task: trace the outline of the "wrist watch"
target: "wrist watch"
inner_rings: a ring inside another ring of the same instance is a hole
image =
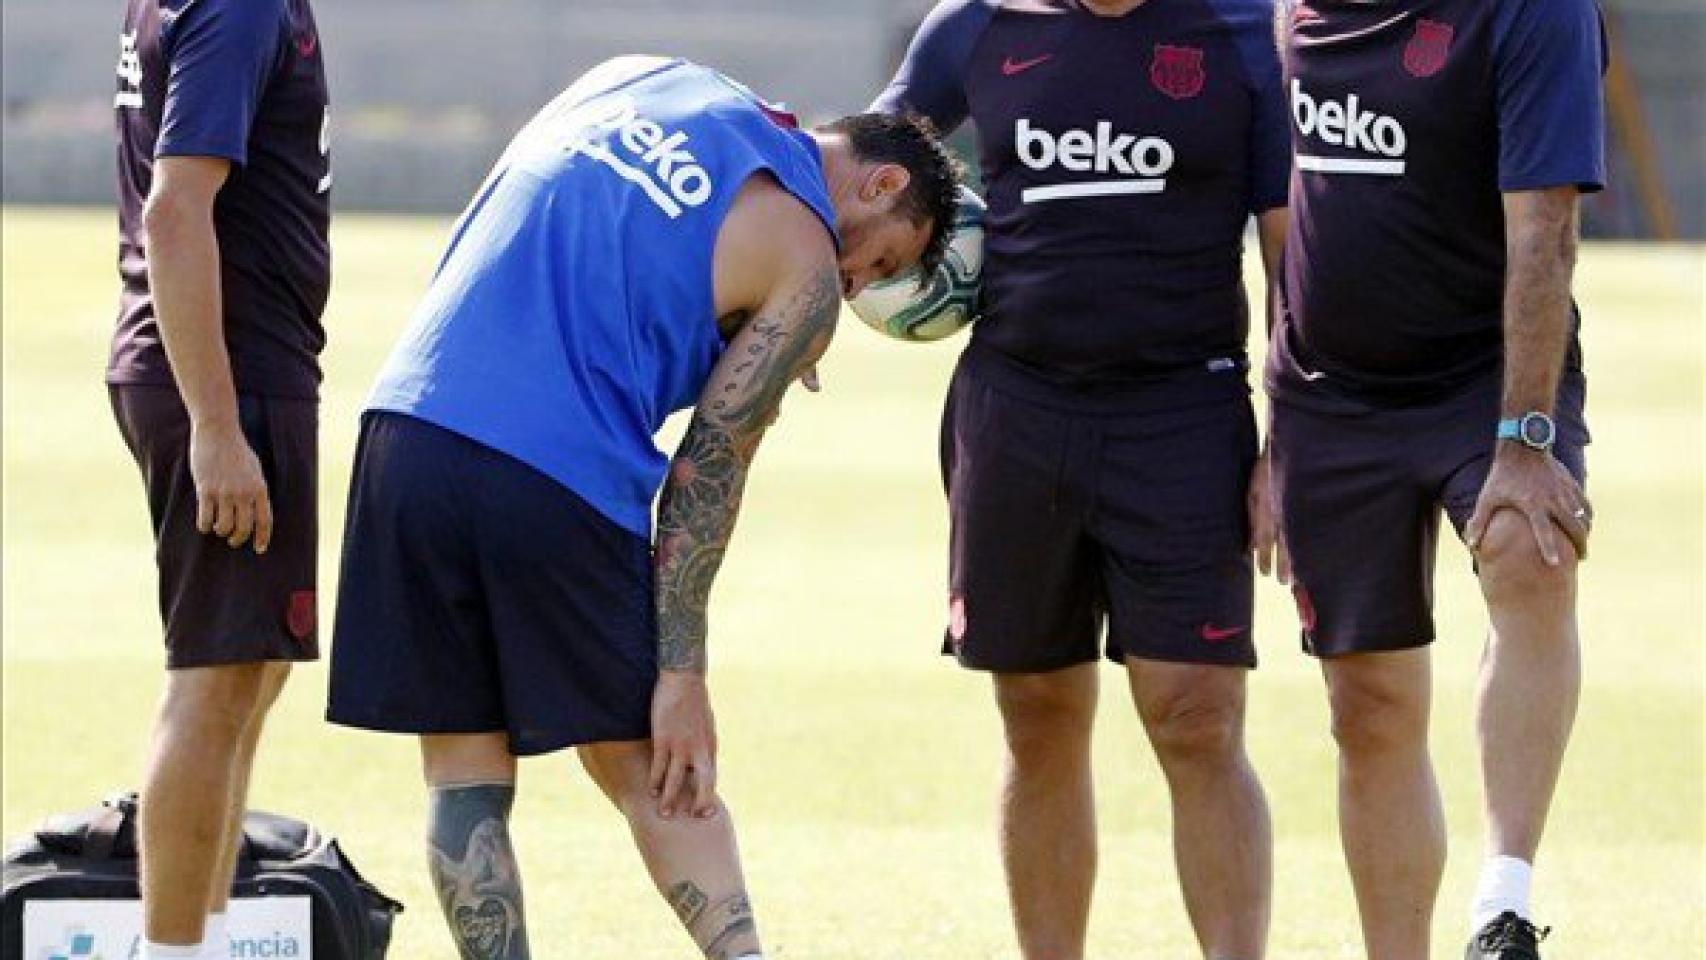
[[[1552,418],[1544,412],[1530,411],[1518,417],[1501,419],[1497,426],[1497,439],[1517,442],[1535,451],[1550,452],[1556,439],[1556,425]]]

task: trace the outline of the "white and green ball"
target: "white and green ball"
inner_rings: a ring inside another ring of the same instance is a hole
[[[961,186],[955,220],[942,262],[922,286],[915,268],[887,280],[870,283],[850,304],[856,315],[867,325],[890,337],[913,342],[932,341],[948,337],[969,325],[976,319],[980,294],[983,253],[985,204],[973,191]]]

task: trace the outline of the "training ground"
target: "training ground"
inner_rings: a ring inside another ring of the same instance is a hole
[[[772,957],[819,960],[967,960],[1014,956],[992,827],[999,736],[986,678],[961,672],[935,654],[944,617],[945,521],[935,456],[940,401],[957,346],[886,343],[848,316],[823,367],[823,395],[792,394],[759,459],[734,545],[713,597],[711,684],[720,722],[724,794],[736,813],[751,890]],[[1578,274],[1590,384],[1589,486],[1599,520],[1581,582],[1586,689],[1536,882],[1540,919],[1556,926],[1547,960],[1700,957],[1703,940],[1702,402],[1706,247],[1586,246]],[[136,782],[162,675],[148,524],[137,474],[113,425],[101,377],[117,292],[111,210],[4,210],[4,636],[3,831],[10,838],[53,811],[81,806]],[[391,956],[405,960],[453,958],[423,865],[424,796],[411,740],[331,728],[320,719],[327,673],[320,664],[298,669],[268,729],[252,803],[303,817],[338,835],[369,879],[407,903]],[[1359,956],[1356,920],[1333,821],[1334,764],[1319,673],[1299,651],[1289,595],[1265,581],[1258,593],[1261,668],[1252,678],[1250,745],[1271,799],[1277,837],[1274,960],[1352,960]],[[694,952],[648,884],[621,822],[568,756],[525,763],[513,831],[521,853],[534,955],[544,958],[686,958]],[[349,216],[338,219],[323,425],[321,618],[328,621],[357,406],[437,261],[447,221]],[[1171,866],[1165,789],[1130,708],[1121,674],[1107,667],[1096,746],[1102,847],[1090,956],[1174,960],[1196,956]],[[1436,958],[1459,957],[1482,835],[1469,703],[1485,620],[1462,548],[1447,541],[1440,556],[1435,743],[1453,845],[1436,924]]]

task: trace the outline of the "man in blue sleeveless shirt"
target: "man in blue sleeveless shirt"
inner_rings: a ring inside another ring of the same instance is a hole
[[[368,403],[351,489],[328,716],[341,724],[421,735],[426,777],[432,789],[428,852],[435,884],[462,957],[527,957],[519,877],[507,830],[518,757],[575,746],[591,776],[625,815],[653,879],[706,956],[734,959],[761,955],[728,814],[717,798],[713,722],[705,684],[707,595],[730,537],[750,463],[789,383],[806,378],[830,340],[843,295],[918,263],[933,267],[952,219],[957,170],[925,121],[876,115],[853,116],[808,133],[729,78],[685,61],[626,56],[597,67],[550,104],[518,135],[464,213],[427,295]],[[668,414],[698,404],[672,464],[652,441]],[[650,505],[662,484],[654,552]]]

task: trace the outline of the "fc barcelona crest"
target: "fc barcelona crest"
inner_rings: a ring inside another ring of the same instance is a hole
[[[1418,78],[1428,77],[1438,72],[1446,63],[1455,28],[1450,24],[1419,18],[1414,34],[1405,47],[1403,55],[1403,64],[1407,72]]]
[[[1155,88],[1172,99],[1183,100],[1195,97],[1202,91],[1205,81],[1205,73],[1203,64],[1204,54],[1201,48],[1157,44],[1154,48],[1154,55],[1150,69],[1150,77]]]

